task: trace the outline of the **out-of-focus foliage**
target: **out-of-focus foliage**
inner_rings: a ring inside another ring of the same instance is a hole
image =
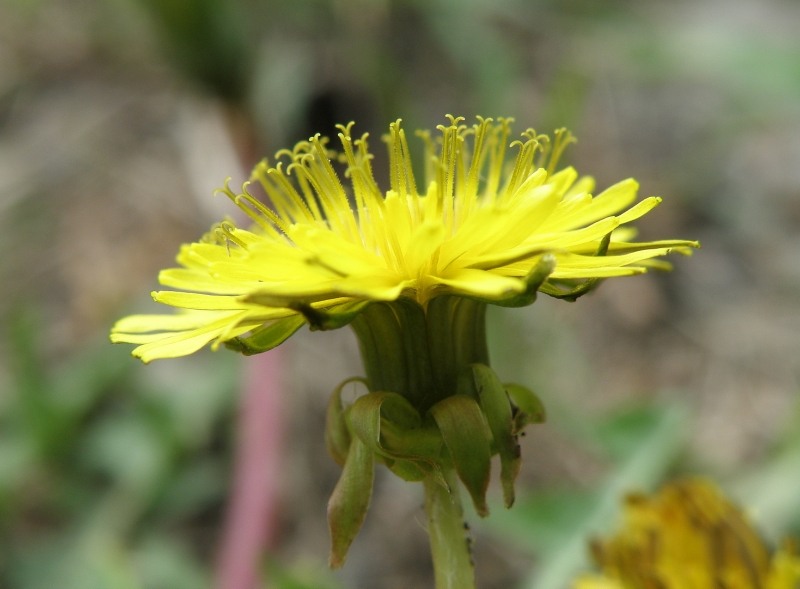
[[[589,436],[584,441],[612,463],[611,476],[584,489],[553,489],[530,495],[511,511],[499,513],[489,524],[494,527],[498,537],[513,536],[518,546],[523,546],[541,560],[524,587],[550,589],[565,587],[576,570],[587,563],[587,538],[610,525],[614,520],[621,496],[632,489],[652,487],[664,479],[675,465],[685,442],[688,429],[685,409],[673,406],[628,409],[600,419],[586,420],[585,425],[591,432],[585,431],[579,437]]]
[[[26,313],[12,323],[9,389],[5,391],[0,419],[0,515],[1,545],[0,586],[32,588],[198,587],[206,584],[209,572],[199,564],[218,533],[208,515],[218,510],[228,487],[229,459],[224,451],[236,377],[232,360],[220,355],[212,365],[195,364],[177,381],[169,381],[164,374],[135,371],[125,351],[112,348],[103,341],[93,341],[62,363],[45,364],[39,350],[43,340],[42,324]]]
[[[253,48],[253,38],[248,27],[245,12],[246,8],[240,3],[221,0],[140,0],[140,4],[148,10],[163,42],[165,53],[188,77],[195,80],[208,91],[232,102],[240,102],[246,94],[252,76]]]

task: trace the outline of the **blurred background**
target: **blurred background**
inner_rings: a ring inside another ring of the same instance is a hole
[[[531,428],[524,440],[518,504],[506,513],[494,488],[492,517],[471,522],[480,587],[565,588],[572,573],[587,566],[586,539],[613,530],[622,492],[653,489],[669,478],[694,474],[712,477],[745,506],[769,541],[800,532],[800,416],[797,398],[800,322],[800,4],[790,0],[605,1],[507,0],[3,0],[0,4],[0,432],[0,587],[14,589],[352,588],[393,589],[432,585],[420,492],[379,473],[371,512],[343,571],[328,572],[325,503],[339,474],[322,443],[328,393],[343,379],[359,373],[357,351],[350,331],[297,335],[277,352],[246,361],[224,351],[143,366],[129,356],[130,347],[107,344],[108,327],[124,313],[155,311],[149,297],[159,269],[171,265],[180,243],[195,239],[231,208],[212,192],[230,175],[236,186],[259,158],[353,119],[378,151],[387,123],[401,117],[409,129],[439,125],[447,114],[515,117],[517,131],[569,126],[580,139],[565,159],[604,186],[631,175],[640,181],[642,195],[661,194],[665,202],[639,224],[643,238],[698,238],[704,247],[692,258],[675,258],[675,272],[611,281],[575,304],[541,298],[531,309],[491,312],[492,363],[503,378],[532,386],[546,402],[549,423]]]

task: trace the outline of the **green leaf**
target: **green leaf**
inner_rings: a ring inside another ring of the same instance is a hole
[[[430,412],[440,431],[445,444],[451,455],[456,471],[470,494],[478,514],[483,517],[489,514],[486,502],[486,493],[490,476],[491,447],[492,435],[481,408],[475,400],[465,395],[453,395],[442,400],[431,408]]]
[[[501,465],[501,479],[505,506],[509,507],[513,506],[515,495],[514,484],[521,465],[520,447],[513,432],[511,403],[504,387],[494,371],[488,365],[476,364],[471,367],[474,386],[477,392],[480,404],[492,434],[494,445],[494,450],[499,453]]]
[[[330,568],[338,568],[343,565],[349,548],[359,531],[366,516],[372,493],[374,474],[374,453],[361,439],[356,438],[352,440],[342,473],[328,503],[328,520],[331,539],[331,548],[329,558]]]
[[[256,329],[251,335],[244,337],[237,337],[225,342],[226,346],[247,356],[265,352],[278,346],[296,332],[307,320],[301,315],[293,315]]]

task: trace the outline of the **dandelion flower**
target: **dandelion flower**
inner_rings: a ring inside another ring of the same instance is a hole
[[[224,342],[247,354],[277,346],[306,323],[316,330],[346,325],[372,303],[410,300],[425,308],[437,296],[453,295],[492,304],[520,306],[532,302],[537,291],[561,298],[575,298],[603,279],[670,267],[662,258],[669,252],[688,253],[697,242],[678,240],[636,242],[630,224],[656,207],[661,198],[649,197],[637,202],[637,182],[625,179],[593,196],[595,181],[570,167],[556,169],[563,150],[574,139],[566,130],[558,130],[552,139],[530,129],[512,141],[510,119],[479,119],[471,126],[462,124],[463,118],[449,117],[449,124],[438,126],[439,137],[423,132],[424,180],[416,176],[406,135],[399,121],[390,125],[386,139],[389,155],[388,189],[382,190],[374,179],[366,135],[354,139],[351,125],[339,127],[340,152],[331,151],[327,138],[316,136],[278,154],[278,164],[260,163],[239,194],[227,187],[220,189],[253,221],[250,228],[237,227],[231,220],[219,223],[200,241],[182,246],[177,257],[178,267],[161,271],[158,281],[169,289],[152,293],[155,301],[179,309],[172,315],[135,315],[119,320],[112,330],[111,341],[139,344],[132,353],[144,361],[188,355],[210,343],[214,349]],[[266,198],[254,195],[258,188]]]
[[[306,324],[312,329],[333,329],[350,324],[359,342],[365,376],[349,380],[363,382],[368,392],[345,404],[339,386],[331,396],[326,421],[326,448],[344,469],[328,504],[332,567],[341,566],[364,520],[372,492],[374,465],[380,462],[404,480],[423,482],[437,589],[469,589],[474,586],[473,564],[465,537],[457,483],[465,485],[478,515],[485,516],[492,457],[498,454],[504,501],[511,506],[521,459],[517,436],[526,425],[544,420],[543,406],[532,390],[502,382],[489,365],[485,326],[486,305],[523,306],[532,303],[539,292],[573,301],[604,279],[670,267],[662,258],[671,251],[688,254],[697,242],[678,240],[636,242],[630,224],[659,205],[657,196],[637,201],[637,182],[625,179],[593,196],[594,181],[570,168],[557,169],[560,156],[573,137],[562,129],[551,138],[529,129],[512,141],[510,119],[479,119],[470,127],[452,116],[436,137],[422,132],[424,175],[417,178],[408,141],[399,121],[391,125],[387,135],[389,179],[385,192],[375,181],[366,135],[354,138],[351,125],[339,127],[340,152],[330,149],[328,139],[317,136],[277,155],[278,163],[261,162],[239,194],[227,186],[221,190],[251,219],[248,229],[223,220],[198,242],[184,245],[177,256],[178,267],[162,271],[158,281],[169,290],[153,292],[155,301],[179,309],[172,315],[137,315],[121,319],[112,329],[112,341],[139,344],[132,353],[146,362],[190,354],[209,344],[252,354],[274,348]]]
[[[668,485],[653,497],[633,495],[626,500],[624,526],[613,538],[593,543],[592,550],[594,559],[603,572],[603,576],[584,576],[575,585],[575,589],[648,589],[654,587],[665,589],[714,589],[722,587],[729,589],[794,589],[800,586],[800,558],[788,547],[771,554],[742,511],[726,499],[716,487],[703,480],[688,480]]]

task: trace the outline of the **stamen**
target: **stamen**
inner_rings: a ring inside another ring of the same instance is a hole
[[[548,176],[552,175],[555,170],[559,160],[564,151],[569,144],[578,142],[576,138],[570,131],[565,128],[560,128],[554,131],[554,138],[552,152],[550,155],[547,170]]]
[[[248,192],[248,183],[244,183],[242,193],[236,196],[235,202],[239,208],[243,211],[260,226],[265,228],[269,232],[274,235],[282,234],[288,236],[288,226],[285,220],[274,211],[266,206],[257,198]]]
[[[458,125],[465,118],[446,115],[452,124],[447,127],[440,125],[436,127],[442,134],[442,146],[437,173],[438,198],[437,203],[437,214],[442,214],[442,220],[449,232],[452,226],[455,174],[457,157],[460,153],[460,145],[462,141],[459,133],[460,129]]]
[[[363,208],[373,208],[374,204],[383,205],[383,199],[379,189],[372,175],[369,163],[370,157],[367,151],[366,141],[367,133],[355,142],[358,149],[358,157],[353,149],[354,143],[350,134],[350,128],[354,123],[350,123],[347,127],[339,125],[338,127],[342,132],[338,135],[344,151],[344,158],[347,165],[345,176],[350,178],[352,185],[358,212]]]
[[[374,176],[371,163],[374,156],[369,152],[367,143],[368,133],[364,133],[359,139],[354,140],[354,145],[357,149],[357,161],[359,161],[364,168],[365,174],[373,188],[374,193],[379,196],[382,196],[381,191],[374,179]]]
[[[491,144],[489,147],[489,167],[485,187],[483,193],[483,200],[488,204],[494,203],[497,198],[499,185],[502,177],[508,143],[508,138],[510,134],[510,126],[513,122],[513,118],[498,118],[499,125],[492,127]]]
[[[534,156],[540,145],[531,129],[522,135],[527,136],[528,140],[524,142],[517,140],[511,143],[510,147],[519,147],[519,152],[515,160],[513,171],[509,178],[508,182],[503,191],[503,200],[508,200],[513,198],[517,189],[531,173],[533,166],[533,162]]]
[[[309,199],[317,198],[322,208],[323,217],[331,228],[339,232],[346,234],[349,227],[343,227],[341,221],[341,213],[338,209],[338,204],[328,188],[319,182],[325,179],[324,173],[320,171],[316,165],[315,155],[310,153],[298,154],[296,160],[287,168],[288,172],[295,174],[303,191]],[[349,213],[349,202],[346,209]]]
[[[294,175],[301,192],[303,200],[308,203],[314,214],[316,220],[322,221],[326,221],[325,205],[317,196],[311,185],[307,179],[307,172],[300,161],[301,155],[297,155],[293,161],[289,163],[286,169],[286,176],[285,181],[291,185],[288,175]]]
[[[270,234],[275,235],[280,235],[276,229],[285,234],[285,224],[272,210],[266,207],[257,199],[249,194],[235,194],[230,188],[229,184],[231,179],[227,178],[224,186],[216,190],[214,194],[221,193],[227,197],[238,207],[252,220]],[[246,190],[247,182],[242,189]]]
[[[405,198],[407,192],[407,186],[402,161],[403,160],[402,147],[399,140],[398,133],[401,123],[401,118],[390,124],[389,134],[383,136],[383,140],[387,143],[389,160],[389,170],[390,190]]]
[[[221,232],[221,236],[224,236],[224,240],[225,239],[236,244],[243,249],[247,249],[246,243],[235,235],[234,233],[237,229],[233,223],[229,221],[223,221],[218,225],[217,230]]]
[[[294,222],[313,221],[314,217],[308,203],[284,178],[282,183],[280,177],[284,175],[282,169],[282,164],[278,163],[276,168],[267,166],[266,159],[257,165],[252,175],[253,179],[258,180],[272,204],[280,216]]]
[[[470,129],[470,134],[474,135],[472,154],[464,188],[461,194],[462,196],[458,213],[458,220],[457,225],[460,225],[461,221],[468,217],[477,201],[478,188],[479,184],[480,174],[486,160],[487,146],[486,140],[487,134],[492,128],[492,118],[477,117],[479,122]]]
[[[410,195],[414,197],[418,195],[416,182],[406,136],[404,131],[400,126],[400,118],[391,128],[394,138],[395,149],[394,154],[397,162],[396,166],[400,175],[404,181],[402,184],[406,192],[400,191],[401,196]]]
[[[433,182],[435,182],[438,159],[435,153],[434,143],[429,130],[416,130],[414,134],[423,141],[424,149],[424,181],[426,188]]]
[[[319,183],[320,188],[326,191],[319,193],[321,197],[327,197],[332,206],[328,216],[329,222],[339,224],[343,221],[341,229],[344,233],[348,233],[353,240],[358,239],[359,235],[357,224],[342,184],[330,163],[329,155],[324,146],[327,139],[318,134],[310,139],[316,156],[311,159],[305,159],[311,169],[311,174]]]
[[[345,176],[350,178],[356,203],[356,214],[358,218],[359,235],[363,246],[370,250],[377,249],[385,256],[389,257],[388,245],[376,232],[376,228],[385,224],[377,222],[383,218],[384,199],[372,177],[366,145],[366,133],[358,141],[358,156],[353,149],[354,143],[350,134],[351,123],[347,127],[339,126],[340,131],[339,138],[344,150],[343,159],[347,166]]]
[[[464,193],[466,198],[470,201],[476,197],[478,189],[479,176],[485,160],[486,152],[486,137],[488,132],[492,127],[492,118],[486,118],[478,117],[479,123],[473,126],[474,139],[473,150],[471,161]]]

